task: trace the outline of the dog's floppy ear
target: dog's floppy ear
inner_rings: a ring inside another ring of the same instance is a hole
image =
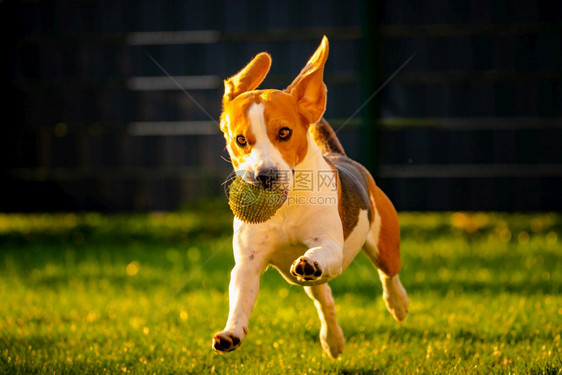
[[[320,45],[314,54],[300,73],[291,84],[287,87],[285,91],[293,96],[297,101],[299,113],[311,124],[320,120],[326,108],[327,93],[327,89],[323,81],[324,66],[328,56],[329,48],[328,39],[324,36]]]
[[[269,54],[263,52],[260,53],[238,73],[224,81],[224,85],[225,89],[223,97],[223,104],[224,104],[234,99],[239,95],[245,92],[253,90],[258,87],[261,82],[263,81],[271,66],[271,58]]]

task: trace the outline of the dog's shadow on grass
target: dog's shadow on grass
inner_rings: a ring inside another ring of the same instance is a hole
[[[340,375],[372,375],[385,374],[386,372],[382,369],[372,369],[358,368],[349,367],[345,368],[339,368],[335,374]],[[308,341],[311,345],[315,344],[319,344],[318,339],[318,330],[313,330],[311,331],[307,331],[304,335],[303,340]],[[345,356],[345,349],[343,354]]]
[[[365,369],[340,369],[337,373],[337,375],[376,375],[385,373],[381,370]]]

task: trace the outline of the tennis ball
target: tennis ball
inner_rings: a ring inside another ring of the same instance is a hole
[[[244,222],[251,223],[259,223],[264,222],[271,218],[275,213],[283,204],[287,197],[286,191],[275,189],[265,189],[262,187],[245,182],[240,176],[237,176],[229,186],[229,205],[234,215]]]

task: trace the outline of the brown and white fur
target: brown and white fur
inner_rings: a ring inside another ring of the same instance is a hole
[[[235,217],[233,243],[235,262],[229,286],[230,310],[224,330],[214,335],[212,345],[215,351],[221,353],[232,351],[239,347],[247,334],[249,318],[257,297],[261,275],[269,265],[275,267],[289,283],[302,285],[316,306],[321,322],[320,340],[324,351],[334,359],[343,351],[344,336],[337,322],[334,302],[328,282],[341,274],[350,264],[362,248],[377,268],[383,289],[383,296],[387,309],[396,320],[401,321],[406,317],[408,305],[407,293],[399,281],[400,259],[400,238],[397,214],[390,200],[377,186],[373,178],[363,166],[347,157],[335,133],[322,117],[325,110],[327,91],[323,79],[324,66],[328,55],[328,42],[325,36],[320,45],[296,79],[284,90],[255,90],[269,71],[271,59],[267,53],[260,53],[239,73],[225,81],[225,88],[220,126],[224,134],[234,170],[248,182],[270,188],[284,186],[288,191],[288,200],[267,222],[248,225]],[[300,172],[309,174],[313,171],[328,174],[324,184],[317,182],[313,189],[303,191],[293,188]]]

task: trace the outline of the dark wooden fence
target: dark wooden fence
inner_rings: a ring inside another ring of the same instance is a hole
[[[221,183],[230,171],[217,123],[223,79],[237,71],[258,52],[265,50],[273,54],[273,67],[263,87],[284,88],[298,72],[325,33],[330,38],[331,52],[325,73],[330,95],[326,116],[336,129],[350,155],[368,165],[400,210],[438,209],[561,210],[562,175],[561,6],[554,2],[481,2],[478,6],[450,1],[417,2],[412,0],[370,2],[338,1],[333,2],[183,1],[144,1],[69,1],[1,2],[0,7],[7,58],[3,60],[2,76],[6,110],[1,145],[5,155],[2,170],[4,193],[0,201],[0,211],[81,210],[174,210],[203,199],[222,195]]]
[[[381,130],[378,175],[383,186],[391,192],[400,208],[449,210],[454,209],[527,211],[532,210],[561,210],[562,204],[562,3],[541,1],[500,1],[478,2],[432,1],[426,2],[404,1],[382,1],[376,13],[380,15],[380,51],[382,76],[387,75],[414,51],[416,55],[404,73],[397,76],[380,97],[379,109]]]

